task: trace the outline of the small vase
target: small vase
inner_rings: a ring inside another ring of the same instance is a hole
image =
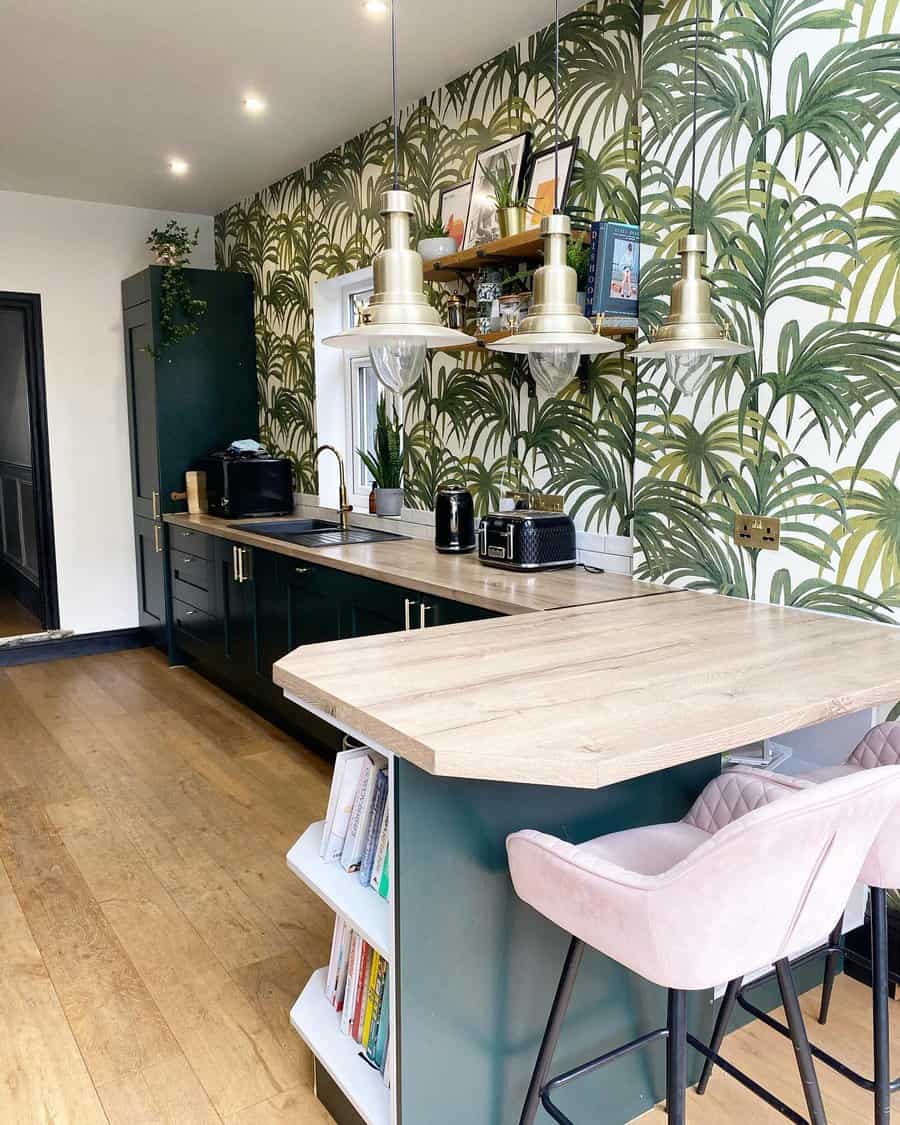
[[[420,239],[417,248],[419,253],[425,263],[429,263],[444,258],[455,255],[459,250],[455,239],[447,237]]]
[[[525,228],[527,213],[526,209],[521,207],[499,208],[497,214],[501,239],[521,234]]]
[[[403,488],[395,489],[376,488],[376,513],[380,516],[399,516],[402,510],[404,495]]]

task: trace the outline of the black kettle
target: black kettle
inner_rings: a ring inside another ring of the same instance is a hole
[[[438,551],[444,553],[465,553],[473,551],[476,545],[474,509],[474,502],[471,493],[461,485],[450,484],[441,487],[438,491],[435,500],[435,546]]]

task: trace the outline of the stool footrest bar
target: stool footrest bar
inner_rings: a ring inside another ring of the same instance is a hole
[[[713,1062],[725,1072],[783,1116],[797,1125],[809,1125],[808,1120],[719,1054],[710,1050],[707,1046],[688,1033],[688,1044],[706,1058]]]

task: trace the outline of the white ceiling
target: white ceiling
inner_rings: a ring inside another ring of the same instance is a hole
[[[390,113],[389,20],[365,15],[359,0],[109,0],[0,0],[0,189],[210,214],[291,172]],[[552,0],[408,0],[398,9],[401,99],[404,104],[434,89],[552,20]],[[263,97],[270,107],[262,117],[252,119],[243,110],[241,100],[249,91]],[[175,179],[166,166],[172,155],[190,162],[189,175]],[[564,12],[579,6],[570,0],[562,5]]]

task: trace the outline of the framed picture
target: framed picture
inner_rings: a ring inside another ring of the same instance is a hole
[[[439,211],[440,218],[450,237],[454,238],[459,249],[463,248],[472,182],[471,180],[449,188],[443,189],[440,194]]]
[[[526,229],[538,228],[544,216],[551,214],[554,209],[556,194],[556,161],[554,148],[549,148],[535,154],[531,162],[527,196],[529,209],[526,219]],[[559,149],[559,208],[564,208],[566,204],[579,143],[577,139],[561,143]]]
[[[512,174],[515,191],[521,190],[530,142],[530,134],[526,132],[498,143],[480,152],[477,157],[473,177],[464,240],[463,249],[498,239],[500,234],[493,189],[487,173],[507,171]]]

